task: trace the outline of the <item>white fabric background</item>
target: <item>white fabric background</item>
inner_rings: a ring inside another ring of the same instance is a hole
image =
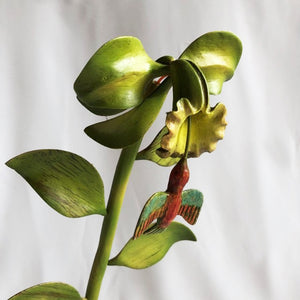
[[[102,217],[94,216],[78,219],[69,219],[61,216],[47,206],[21,177],[4,165],[7,160],[25,151],[44,148],[56,148],[74,152],[84,157],[96,166],[103,179],[108,194],[119,151],[105,148],[88,138],[82,131],[85,127],[102,119],[89,113],[76,99],[72,88],[73,82],[89,58],[104,42],[121,35],[131,35],[139,38],[150,56],[154,59],[164,55],[178,56],[190,42],[206,32],[216,30],[229,30],[241,38],[244,48],[242,58],[233,79],[224,84],[222,95],[211,97],[211,103],[223,102],[228,110],[225,138],[219,142],[215,152],[190,161],[191,178],[187,188],[198,188],[204,193],[205,202],[197,224],[192,228],[198,239],[197,243],[183,242],[174,245],[162,261],[149,269],[137,271],[125,268],[109,267],[106,273],[100,298],[115,300],[180,300],[300,300],[300,128],[298,123],[300,111],[299,91],[300,77],[300,5],[298,0],[253,0],[249,1],[193,0],[103,0],[0,0],[0,61],[1,109],[0,113],[1,147],[0,172],[1,197],[0,220],[0,299],[6,299],[21,290],[41,282],[60,281],[73,285],[83,296],[97,243]],[[162,168],[146,161],[138,161],[134,166],[111,255],[116,255],[132,234],[143,204],[152,193],[165,189],[170,168]],[[143,145],[147,145],[163,125],[164,116],[163,112],[145,139]]]

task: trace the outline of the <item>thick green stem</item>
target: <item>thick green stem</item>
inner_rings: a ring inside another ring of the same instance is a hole
[[[140,145],[141,141],[135,143],[122,150],[116,169],[107,206],[107,214],[104,218],[100,238],[99,244],[91,271],[86,293],[86,298],[89,300],[98,300],[101,285],[108,262],[115,233],[123,200],[126,190],[128,181],[135,158]]]

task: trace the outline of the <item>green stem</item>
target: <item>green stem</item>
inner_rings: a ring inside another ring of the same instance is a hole
[[[107,214],[104,218],[100,237],[99,244],[91,271],[86,293],[86,298],[89,300],[98,300],[101,285],[108,262],[115,233],[123,201],[132,167],[136,157],[141,141],[140,139],[139,141],[122,150],[116,169],[107,206]]]
[[[191,116],[188,116],[187,121],[187,135],[185,149],[184,154],[184,158],[187,159],[188,157],[189,144],[190,140],[191,122]]]

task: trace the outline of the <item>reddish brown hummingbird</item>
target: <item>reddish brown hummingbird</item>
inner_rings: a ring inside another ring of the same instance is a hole
[[[144,233],[154,233],[159,232],[167,228],[177,215],[181,215],[188,223],[192,225],[196,223],[203,201],[203,196],[201,192],[194,189],[183,191],[183,189],[189,179],[189,171],[186,158],[184,157],[175,165],[170,174],[167,190],[164,192],[159,192],[152,195],[145,205],[142,211],[135,229],[133,239],[137,238]],[[157,218],[157,222],[149,228],[150,224]]]

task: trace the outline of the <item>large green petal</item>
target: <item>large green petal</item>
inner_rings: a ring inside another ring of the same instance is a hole
[[[140,105],[125,113],[115,118],[103,122],[97,123],[86,128],[85,131],[87,135],[102,145],[112,148],[123,148],[135,142],[144,136],[156,118],[160,110],[166,96],[171,86],[171,81],[169,77],[147,98]]]
[[[218,31],[214,32],[210,32],[203,35],[197,39],[187,47],[180,57],[182,59],[190,60],[198,66],[204,74],[208,83],[210,94],[219,94],[222,88],[223,82],[229,80],[233,75],[242,53],[242,45],[240,40],[232,33],[223,31]]]
[[[128,268],[141,269],[146,268],[152,266],[163,258],[173,244],[179,241],[184,240],[196,241],[196,238],[190,229],[180,223],[172,222],[165,231],[158,233],[149,234],[145,235],[145,234],[134,240],[130,239],[128,242],[117,256],[109,261],[109,265],[116,265],[130,267]]]
[[[90,59],[74,83],[74,89],[80,102],[93,113],[101,115],[110,115],[123,109],[127,109],[139,105],[144,99],[145,93],[149,85],[154,78],[166,74],[169,68],[154,61],[148,56],[139,40],[133,37],[119,37],[104,44]]]
[[[24,153],[10,160],[6,164],[13,169],[23,177],[41,197],[45,202],[62,215],[69,217],[80,217],[93,214],[97,214],[106,215],[104,199],[104,189],[102,180],[96,169],[87,161],[76,154],[60,150],[47,150],[37,150]]]
[[[76,289],[71,286],[64,283],[56,282],[52,282],[46,283],[36,285],[21,292],[8,299],[11,300],[60,300],[64,299],[69,300],[80,300],[84,299],[80,295]]]

